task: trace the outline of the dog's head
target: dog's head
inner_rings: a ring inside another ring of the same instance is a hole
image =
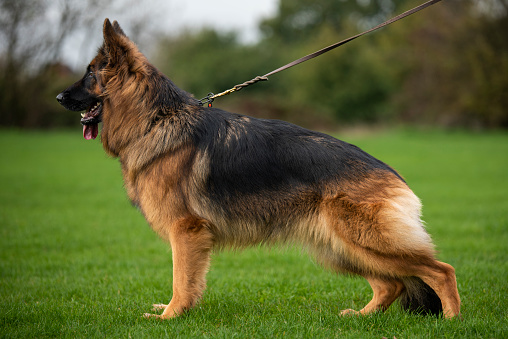
[[[109,19],[105,19],[103,29],[104,41],[103,45],[99,48],[98,53],[88,66],[83,77],[58,95],[56,100],[68,110],[77,111],[85,111],[81,115],[81,123],[83,126],[83,135],[86,140],[95,139],[98,134],[98,124],[105,119],[105,115],[110,108],[111,104],[109,101],[110,97],[108,89],[110,82],[115,82],[114,78],[120,78],[116,75],[122,74],[124,78],[130,76],[135,76],[140,72],[144,72],[145,63],[145,59],[139,51],[134,43],[129,39],[115,20],[112,25]],[[117,82],[122,80],[116,79]]]

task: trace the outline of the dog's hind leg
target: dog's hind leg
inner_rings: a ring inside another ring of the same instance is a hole
[[[372,300],[361,310],[357,311],[350,309],[343,310],[340,315],[345,315],[358,314],[365,315],[379,311],[385,311],[401,294],[404,289],[404,285],[401,280],[390,278],[382,279],[384,278],[370,277],[366,277],[374,293]]]
[[[458,293],[455,273],[455,269],[451,265],[434,260],[433,264],[418,269],[419,273],[417,276],[433,289],[440,299],[442,304],[442,310],[445,318],[452,318],[456,316],[460,316],[460,297]]]
[[[374,291],[374,298],[358,314],[367,314],[387,307],[400,295],[405,309],[426,313],[438,314],[442,310],[445,317],[450,318],[460,315],[460,298],[458,293],[454,269],[450,265],[436,261],[433,244],[420,219],[421,202],[406,186],[392,180],[391,185],[383,191],[372,193],[365,188],[371,187],[364,182],[363,196],[345,196],[338,199],[331,199],[323,204],[323,212],[330,230],[329,234],[338,236],[342,251],[342,259],[336,261],[347,271],[367,277]],[[391,277],[393,282],[389,282],[369,277]],[[347,310],[344,314],[357,312]],[[390,181],[388,176],[384,182]]]
[[[208,228],[206,221],[191,217],[182,219],[172,226],[169,233],[172,251],[173,265],[173,296],[169,305],[156,304],[153,308],[158,309],[164,308],[162,315],[155,315],[147,314],[146,317],[156,317],[162,319],[168,319],[180,315],[194,306],[202,295],[206,285],[205,278],[209,266],[211,250],[213,245],[213,237]]]

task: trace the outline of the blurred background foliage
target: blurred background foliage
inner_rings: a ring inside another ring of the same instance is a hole
[[[337,125],[398,123],[481,129],[508,128],[508,0],[445,0],[419,13],[317,58],[271,77],[269,81],[257,84],[225,98],[217,99],[214,106],[258,117],[283,119],[314,128],[332,128]],[[261,38],[254,44],[242,44],[236,32],[220,32],[209,28],[185,31],[177,35],[153,34],[149,48],[142,49],[153,63],[180,87],[200,98],[211,92],[218,93],[237,84],[266,73],[288,62],[371,27],[422,2],[411,0],[280,0],[276,15],[259,23]],[[60,57],[62,42],[73,32],[87,26],[97,35],[102,10],[107,4],[94,0],[79,1],[62,1],[58,13],[58,28],[45,26],[36,16],[45,11],[46,1],[0,0],[0,125],[36,128],[77,125],[80,119],[58,106],[54,98],[59,92],[80,77]],[[136,40],[149,22],[142,17],[130,25],[135,31],[126,31],[143,48],[147,39]]]

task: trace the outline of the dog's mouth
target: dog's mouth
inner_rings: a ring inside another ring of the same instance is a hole
[[[82,116],[81,123],[83,126],[83,136],[86,140],[95,139],[98,134],[98,125],[101,121],[102,113],[102,102],[98,101],[88,109],[86,113],[82,113],[81,116]]]

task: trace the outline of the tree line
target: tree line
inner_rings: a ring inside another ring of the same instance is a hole
[[[508,128],[508,0],[445,0],[421,12],[310,61],[270,77],[269,81],[256,84],[230,96],[218,99],[213,105],[242,113],[267,118],[278,118],[317,128],[348,124],[405,123],[474,128]],[[279,0],[277,14],[260,22],[261,39],[254,44],[243,44],[235,32],[221,32],[211,29],[184,32],[176,36],[158,34],[149,58],[180,87],[200,98],[210,92],[217,93],[272,70],[288,62],[371,27],[422,2],[411,0],[363,0],[359,1],[313,0]],[[5,126],[48,127],[75,124],[76,118],[57,106],[54,96],[78,77],[60,63],[47,62],[35,71],[20,71],[5,48],[0,59],[0,68],[3,74],[0,78],[0,124]],[[5,24],[0,14],[0,27],[6,36]]]

